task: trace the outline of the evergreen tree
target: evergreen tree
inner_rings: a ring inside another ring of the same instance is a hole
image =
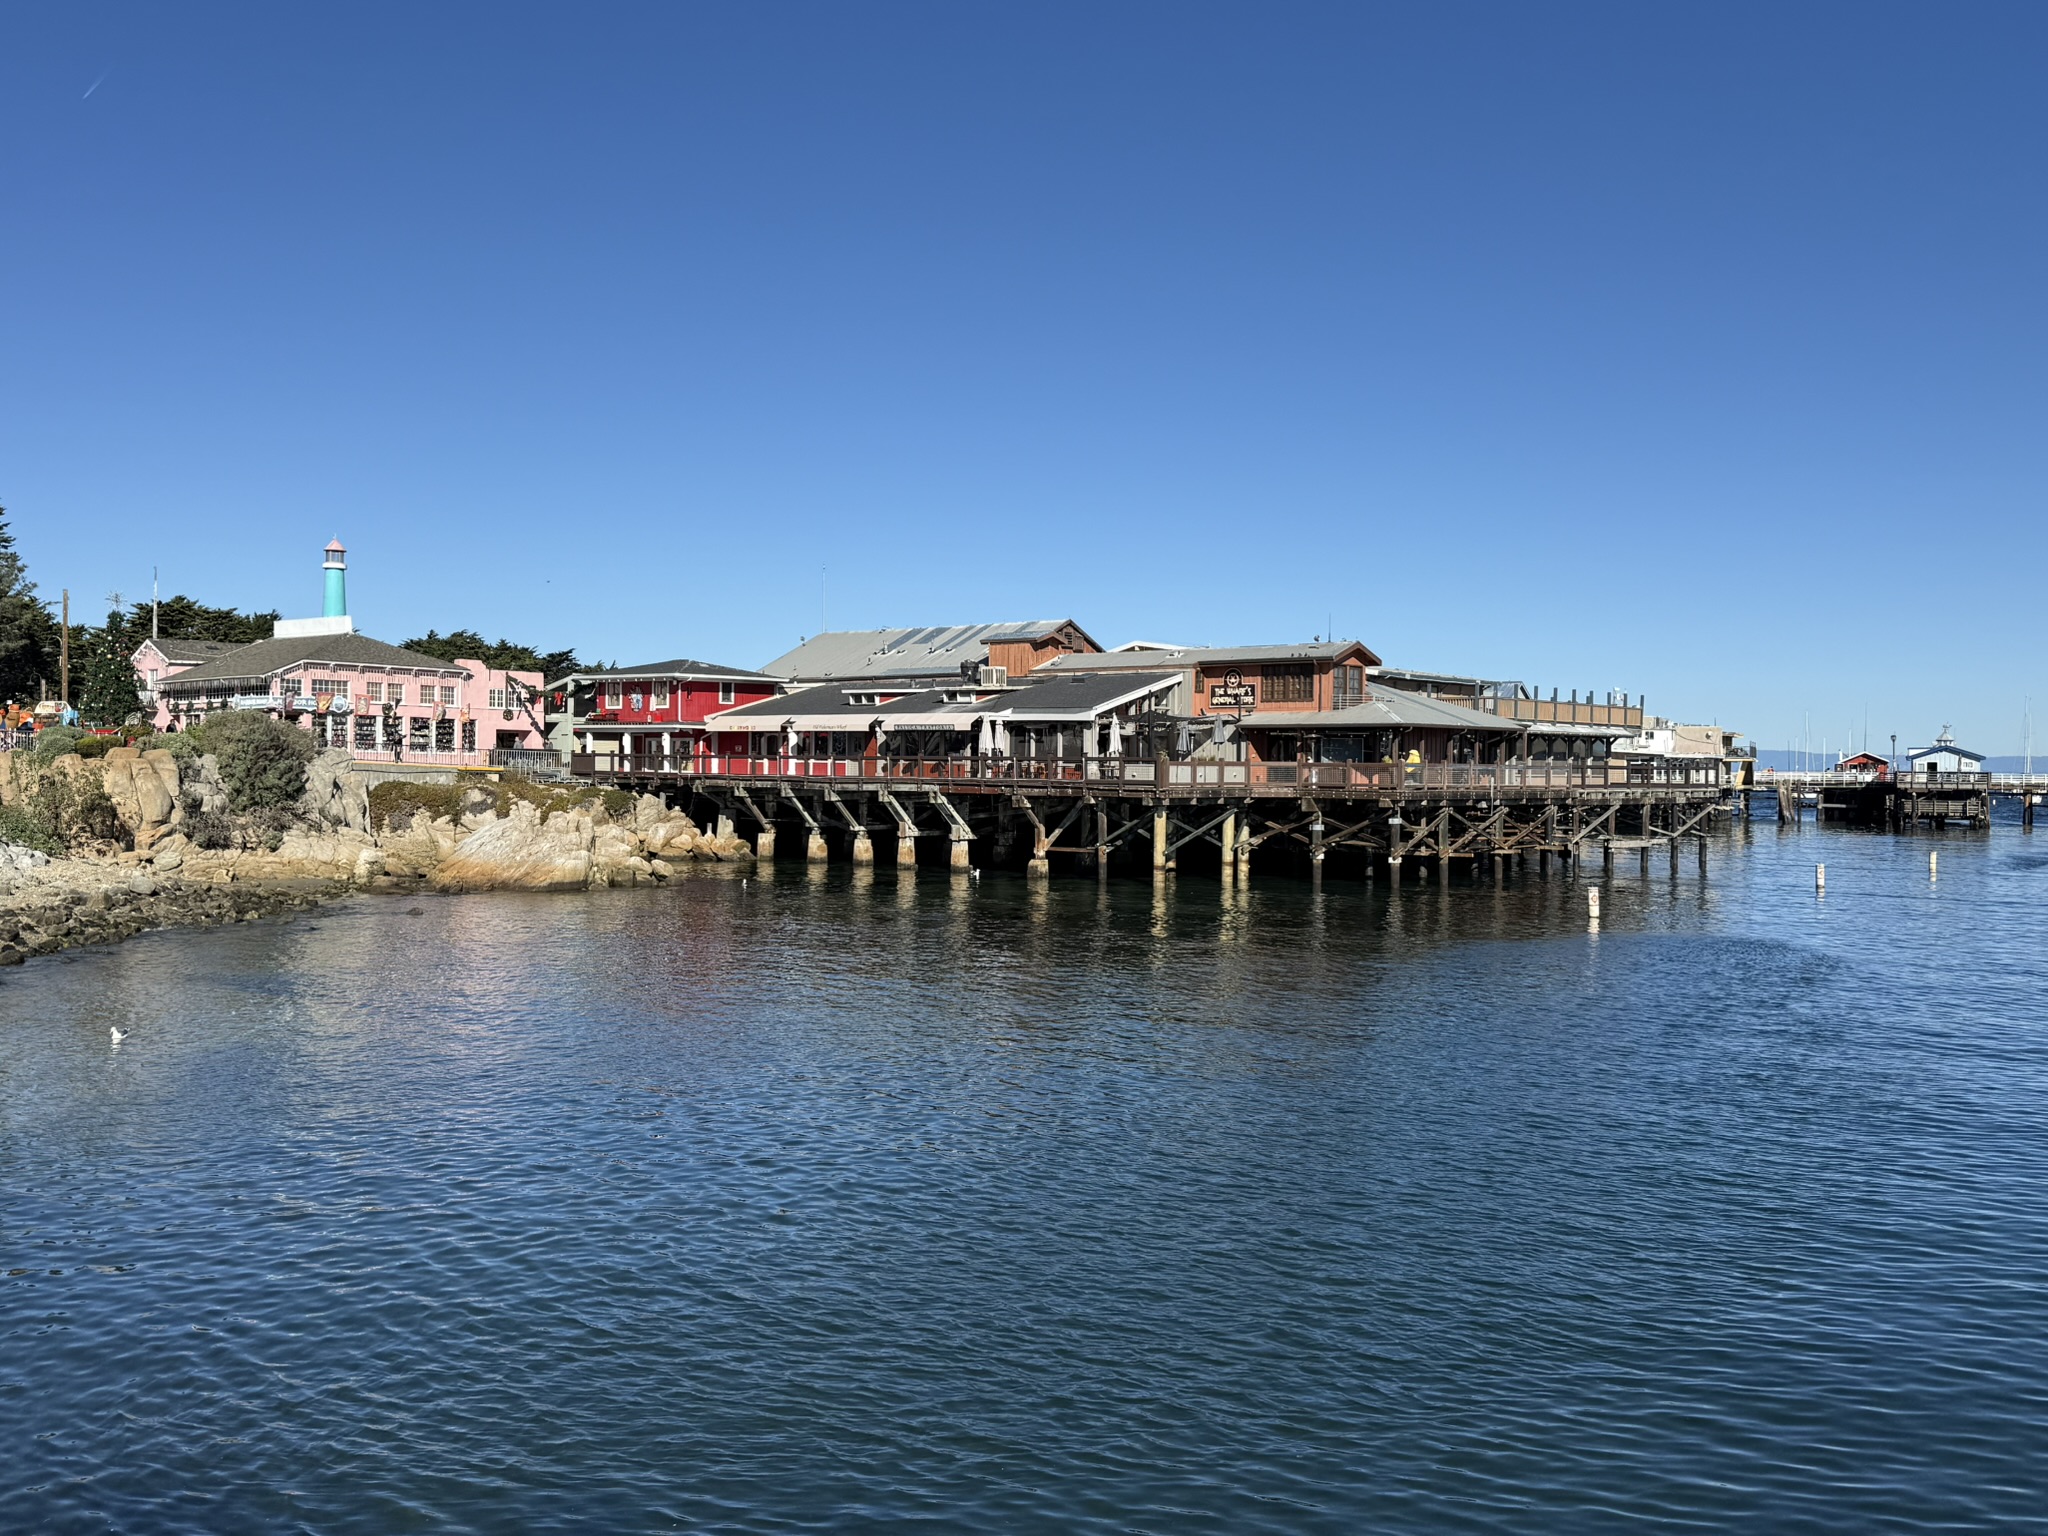
[[[460,628],[444,636],[431,628],[426,635],[403,642],[403,648],[444,660],[474,659],[496,669],[541,672],[548,681],[578,669],[578,663],[573,649],[540,654],[534,648],[501,638],[495,643],[485,641],[478,632]]]
[[[0,703],[10,700],[33,702],[39,698],[42,684],[56,682],[60,627],[45,605],[36,595],[7,524],[4,507],[0,507]]]
[[[208,640],[242,644],[270,638],[279,612],[245,613],[233,608],[207,606],[181,594],[163,600],[158,606],[158,632],[162,638]],[[117,629],[130,654],[151,636],[152,611],[149,601],[133,603],[126,615],[109,615],[109,629]]]
[[[82,721],[89,725],[119,725],[142,710],[132,656],[134,648],[127,640],[121,613],[109,613],[107,626],[75,632],[72,650],[77,704]]]

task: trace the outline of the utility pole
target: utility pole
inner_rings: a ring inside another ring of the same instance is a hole
[[[60,640],[60,705],[69,708],[69,624],[68,620],[69,606],[68,588],[62,591],[62,626]]]

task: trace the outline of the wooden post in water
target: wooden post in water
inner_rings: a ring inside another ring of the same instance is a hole
[[[1153,810],[1152,831],[1152,865],[1155,875],[1163,874],[1168,869],[1168,815],[1164,802],[1156,802]]]
[[[1818,863],[1816,867],[1816,892],[1824,895],[1826,886],[1825,863]]]
[[[1237,815],[1234,810],[1226,813],[1221,826],[1221,841],[1220,876],[1224,885],[1234,885],[1236,873]]]

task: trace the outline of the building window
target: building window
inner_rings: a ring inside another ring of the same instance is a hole
[[[731,705],[735,698],[735,688],[733,683],[726,682],[720,684],[718,697],[720,705]]]
[[[434,722],[434,751],[451,752],[455,749],[457,721],[444,719]]]
[[[380,705],[383,701],[383,684],[375,682],[365,683],[365,691],[364,696],[367,702]]]
[[[441,685],[440,690],[440,704],[451,706],[457,704],[458,690],[456,685]]]
[[[347,695],[347,688],[344,680],[328,678],[314,678],[310,686],[312,694],[338,697]]]
[[[466,720],[461,723],[461,750],[465,752],[472,752],[476,750],[477,740],[477,728],[475,720]]]
[[[1315,668],[1312,664],[1291,664],[1287,665],[1268,665],[1262,669],[1262,691],[1264,703],[1297,703],[1312,702],[1314,698]]]
[[[507,691],[501,688],[487,690],[487,707],[491,709],[502,710],[509,707],[507,703]]]
[[[1335,671],[1333,710],[1360,707],[1365,701],[1364,668],[1356,664],[1346,664]]]
[[[620,708],[622,700],[623,684],[617,681],[609,681],[604,684],[603,693],[604,707],[609,710],[616,710]]]
[[[300,679],[289,677],[280,679],[279,687],[283,696],[289,698],[299,696]]]
[[[652,685],[652,707],[657,710],[666,709],[670,702],[670,685],[667,679],[656,680]]]
[[[432,722],[424,717],[409,717],[408,746],[410,750],[423,752],[429,749],[430,735]]]
[[[353,730],[355,749],[359,751],[374,751],[377,746],[377,716],[360,714],[354,717]]]

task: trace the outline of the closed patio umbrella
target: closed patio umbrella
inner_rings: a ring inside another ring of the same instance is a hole
[[[1111,757],[1120,757],[1123,753],[1123,737],[1120,717],[1112,714],[1109,720],[1105,753]]]

